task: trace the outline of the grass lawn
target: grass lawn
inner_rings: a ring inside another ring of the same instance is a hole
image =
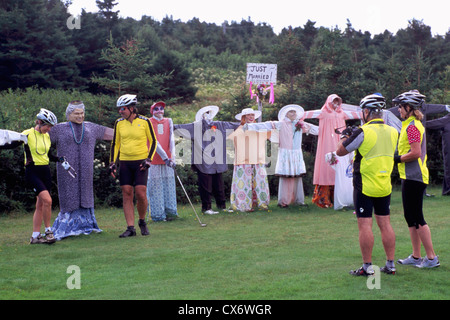
[[[427,189],[437,196],[424,199],[425,217],[431,229],[435,250],[440,257],[441,267],[429,270],[423,270],[408,266],[397,265],[397,275],[381,274],[380,289],[367,289],[367,278],[349,276],[348,271],[361,265],[356,218],[352,211],[335,211],[331,209],[320,209],[310,203],[308,207],[283,209],[278,208],[274,199],[268,212],[259,211],[251,213],[223,213],[213,216],[200,215],[207,227],[200,227],[190,206],[179,205],[180,218],[175,221],[149,224],[151,235],[122,239],[117,236],[126,229],[122,209],[96,209],[96,217],[102,233],[69,238],[50,245],[28,245],[32,223],[32,213],[0,216],[0,299],[94,299],[211,300],[236,300],[365,299],[398,299],[405,300],[450,299],[449,260],[450,198],[441,196],[440,187]],[[391,218],[396,236],[396,259],[407,257],[411,252],[409,233],[403,217],[400,193],[397,189],[393,193],[391,205]],[[375,244],[372,263],[381,267],[386,262],[378,228],[374,224]],[[78,266],[81,274],[81,289],[68,290],[67,283],[72,274],[67,268],[73,265]],[[52,222],[58,213],[53,212]]]

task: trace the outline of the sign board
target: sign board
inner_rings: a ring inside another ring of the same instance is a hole
[[[273,85],[276,85],[277,77],[277,64],[267,64],[251,63],[247,63],[247,71],[246,82],[247,84],[251,82],[254,84],[268,84],[273,83]]]

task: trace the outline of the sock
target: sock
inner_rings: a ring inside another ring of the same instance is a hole
[[[417,260],[420,259],[413,256],[412,257],[413,259]]]
[[[366,270],[373,264],[370,262],[368,263],[364,263],[363,266],[364,271],[368,271]]]
[[[46,227],[45,230],[45,232],[50,231],[52,231],[51,227]]]
[[[40,234],[40,232],[33,232],[32,234],[32,238],[34,238],[34,239],[38,237]]]
[[[394,261],[392,260],[387,260],[386,262],[386,266],[390,268],[394,268],[395,266]]]

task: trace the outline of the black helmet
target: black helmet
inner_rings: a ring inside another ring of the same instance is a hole
[[[422,105],[424,102],[425,96],[422,94],[417,90],[410,90],[412,91],[405,92],[399,95],[391,101],[395,103],[393,104],[408,105],[414,109],[419,109]]]

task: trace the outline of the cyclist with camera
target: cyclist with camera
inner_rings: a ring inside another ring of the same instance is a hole
[[[395,252],[395,235],[390,222],[390,200],[392,188],[391,181],[391,173],[393,169],[395,152],[399,133],[392,127],[385,124],[382,118],[382,111],[386,104],[385,99],[381,94],[372,94],[363,98],[360,103],[363,114],[364,125],[355,130],[350,128],[344,129],[336,152],[337,156],[343,156],[355,150],[353,180],[354,192],[353,196],[359,231],[359,242],[363,260],[363,266],[356,270],[349,271],[351,275],[360,276],[373,275],[372,262],[372,252],[374,244],[372,212],[374,211],[376,221],[379,227],[387,261],[385,266],[379,270],[389,274],[395,274],[394,256]]]

